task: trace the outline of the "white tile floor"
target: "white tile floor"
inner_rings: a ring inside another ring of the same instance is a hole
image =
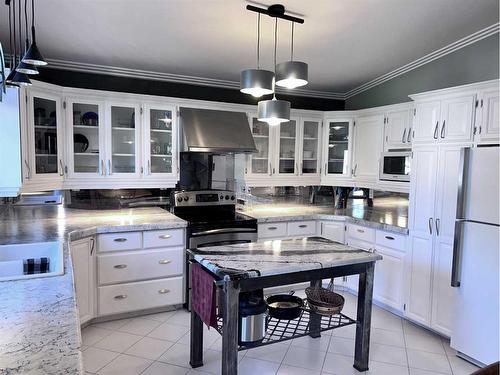
[[[221,356],[221,336],[213,329],[205,329],[204,342],[204,366],[197,369],[191,369],[189,363],[189,315],[184,309],[172,312],[162,313],[95,324],[82,330],[84,368],[88,374],[147,375],[220,374]],[[468,375],[478,368],[455,356],[448,341],[393,314],[374,306],[372,318],[372,328],[370,354],[370,370],[364,374],[389,375],[437,375],[441,374]],[[355,327],[351,326],[324,332],[319,340],[306,337],[240,352],[239,357],[239,374],[280,375],[360,374],[353,367]],[[346,301],[344,313],[355,317],[356,297],[345,293]]]

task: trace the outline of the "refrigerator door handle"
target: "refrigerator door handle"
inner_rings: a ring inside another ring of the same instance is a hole
[[[462,246],[463,224],[467,221],[464,219],[457,219],[455,222],[455,229],[453,247],[452,269],[451,280],[451,287],[460,287],[461,275]]]
[[[433,220],[430,216],[428,223],[429,227],[429,232],[431,236],[432,234]]]

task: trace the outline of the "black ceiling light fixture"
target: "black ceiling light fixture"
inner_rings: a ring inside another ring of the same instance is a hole
[[[29,64],[21,60],[16,68],[16,71],[30,75],[34,75],[39,74],[38,70],[35,65]],[[25,31],[25,53],[28,51],[29,47],[28,27],[27,6],[27,0],[25,0],[24,3],[24,9]],[[21,13],[21,9],[19,9],[19,14]],[[21,21],[19,26],[21,30]],[[21,8],[21,3],[19,7]]]
[[[14,43],[12,49],[12,43],[10,47],[10,52],[13,57],[11,67],[11,71],[9,75],[6,80],[6,84],[13,86],[26,86],[31,85],[31,82],[26,74],[16,71],[15,67],[17,62],[17,52],[16,29],[16,19],[15,0],[9,1],[5,1],[9,7],[9,30],[11,23],[11,18],[13,21],[13,30],[12,34]],[[12,12],[10,5],[12,1]],[[21,19],[20,14],[19,15],[19,19]],[[21,25],[19,25],[19,26],[21,30]],[[19,51],[21,53],[21,47]]]
[[[32,24],[31,28],[32,34],[32,38],[31,45],[26,53],[22,59],[23,62],[37,66],[44,66],[48,64],[43,57],[37,46],[36,42],[35,31],[35,17],[34,0],[32,0],[32,6],[31,4],[32,12]]]

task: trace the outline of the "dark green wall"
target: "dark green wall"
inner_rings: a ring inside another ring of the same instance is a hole
[[[499,33],[491,36],[431,62],[352,97],[346,100],[345,109],[361,109],[410,101],[409,94],[450,87],[499,78]]]

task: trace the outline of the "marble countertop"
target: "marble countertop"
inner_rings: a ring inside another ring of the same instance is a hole
[[[373,207],[369,207],[362,203],[352,203],[345,209],[337,209],[330,205],[311,205],[292,203],[263,203],[240,207],[240,211],[257,219],[259,223],[286,221],[311,220],[321,220],[344,219],[354,223],[388,231],[403,234],[408,234],[408,201],[403,199],[375,199]]]
[[[59,205],[39,207],[31,206],[18,207],[0,206],[0,244],[28,243],[58,240],[63,243],[65,275],[43,278],[0,282],[0,374],[78,374],[83,372],[80,347],[81,343],[78,317],[76,308],[71,261],[69,255],[69,241],[75,240],[100,233],[177,228],[186,226],[186,222],[159,208],[142,208],[118,210],[85,210],[69,209]]]
[[[324,268],[370,262],[382,259],[379,254],[358,249],[317,237],[310,237],[302,239],[267,241],[253,243],[207,247],[195,250],[187,250],[197,262],[217,276],[221,278],[228,276],[232,279],[238,279],[282,274]]]

